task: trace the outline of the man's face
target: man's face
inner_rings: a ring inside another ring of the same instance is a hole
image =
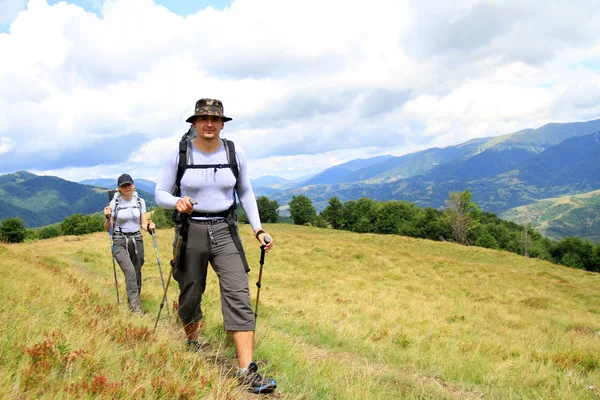
[[[209,139],[218,138],[221,130],[223,129],[224,123],[222,118],[213,116],[196,116],[194,123],[194,127],[197,133],[199,138]]]

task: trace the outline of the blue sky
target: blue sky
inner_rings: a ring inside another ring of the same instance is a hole
[[[496,136],[555,122],[585,121],[600,118],[600,35],[596,22],[600,19],[600,4],[595,0],[580,0],[571,4],[558,0],[375,0],[241,0],[223,2],[147,0],[0,0],[0,175],[21,170],[73,180],[114,177],[126,170],[136,177],[155,180],[165,159],[177,150],[177,140],[189,128],[185,121],[199,97],[220,98],[231,118],[222,134],[247,152],[251,178],[272,174],[291,179],[319,172],[331,166],[355,159],[391,154],[397,156],[426,149],[460,144],[474,138]]]
[[[154,3],[165,7],[174,13],[184,17],[190,14],[193,14],[208,7],[211,7],[217,10],[222,10],[231,5],[231,0],[155,0]],[[13,2],[14,6],[11,9],[11,15],[5,15],[0,21],[0,33],[8,32],[10,25],[17,13],[26,9],[26,0],[0,0],[0,2]],[[100,15],[103,2],[99,0],[68,0],[67,2],[78,6],[87,11]],[[47,4],[54,5],[66,0],[47,0]]]
[[[207,7],[211,7],[217,10],[221,10],[227,7],[232,3],[228,0],[155,0],[154,3],[166,7],[172,12],[182,16],[186,16],[194,13]],[[98,0],[75,0],[67,2],[80,6],[84,10],[97,13],[101,8],[102,2]],[[52,5],[65,0],[48,0],[47,4]]]

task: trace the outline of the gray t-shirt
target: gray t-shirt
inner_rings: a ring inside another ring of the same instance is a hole
[[[145,201],[141,198],[139,198],[140,202],[139,206],[136,196],[132,196],[131,200],[126,200],[122,197],[119,198],[119,209],[116,213],[117,217],[114,227],[115,231],[121,231],[127,233],[140,231],[140,219],[141,213],[146,213],[146,206]],[[111,214],[114,218],[115,212],[116,200],[114,199],[110,201]]]
[[[175,185],[179,155],[179,147],[178,145],[164,163],[160,173],[155,191],[155,198],[158,205],[167,209],[174,209],[177,202],[182,196],[188,196],[197,200],[198,204],[194,206],[194,211],[205,213],[219,213],[227,210],[233,205],[234,199],[233,193],[236,180],[230,168],[207,168],[197,169],[187,168],[181,180],[181,197],[172,196],[172,192]],[[250,223],[254,230],[262,228],[255,196],[253,192],[247,170],[247,162],[244,150],[236,145],[235,149],[239,172],[237,185],[237,194]],[[228,164],[225,147],[222,143],[219,149],[212,153],[204,153],[197,149],[192,143],[192,156],[194,165],[209,165]]]

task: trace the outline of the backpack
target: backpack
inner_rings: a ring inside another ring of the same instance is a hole
[[[142,218],[141,208],[142,210],[141,204],[141,200],[138,195],[136,190],[135,192],[134,190],[133,196],[137,201],[137,206],[132,206],[120,207],[120,199],[122,198],[121,194],[117,191],[115,191],[113,199],[115,200],[115,205],[114,220],[116,224],[117,219],[118,211],[122,209],[133,208],[138,208],[140,212],[140,227],[142,222],[141,216]]]
[[[185,172],[188,168],[201,169],[216,168],[214,169],[230,168],[236,180],[234,188],[234,202],[231,210],[234,212],[237,204],[236,195],[239,171],[235,150],[235,146],[233,141],[223,138],[220,140],[224,143],[228,164],[193,164],[193,160],[191,160],[191,153],[190,149],[192,140],[196,137],[196,133],[193,127],[191,127],[182,137],[179,143],[179,155],[176,179],[174,188],[172,194],[177,197],[181,197],[181,180]],[[180,217],[178,212],[174,209],[173,216],[173,220],[177,223]]]

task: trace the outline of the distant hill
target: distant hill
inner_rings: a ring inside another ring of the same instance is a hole
[[[389,155],[363,159],[357,159],[329,168],[322,172],[308,179],[297,184],[296,186],[305,186],[317,184],[327,184],[347,182],[352,182],[357,180],[361,180],[360,176],[356,174],[356,171],[367,169],[374,165],[382,163],[394,157]]]
[[[530,205],[513,208],[502,212],[498,217],[523,225],[529,223],[539,232],[547,237],[557,240],[567,236],[575,236],[595,242],[600,242],[600,190],[578,195],[540,200]]]
[[[116,179],[111,179],[101,178],[99,179],[88,179],[80,181],[78,183],[86,185],[101,187],[106,188],[111,190],[116,188]],[[154,191],[156,186],[155,182],[146,179],[140,178],[134,178],[135,186],[136,190],[140,190],[154,195]]]
[[[19,171],[14,173],[0,176],[0,219],[16,217],[22,218],[27,228],[38,227],[60,222],[66,217],[79,213],[85,215],[100,212],[107,203],[108,199],[106,188],[84,185],[51,176],[38,176],[25,171]],[[138,194],[145,200],[148,207],[156,206],[153,195],[138,189]]]
[[[268,188],[272,187],[276,188],[280,188],[292,185],[294,182],[277,176],[267,175],[268,176],[263,176],[256,179],[252,179],[251,182],[253,188],[263,187]]]

